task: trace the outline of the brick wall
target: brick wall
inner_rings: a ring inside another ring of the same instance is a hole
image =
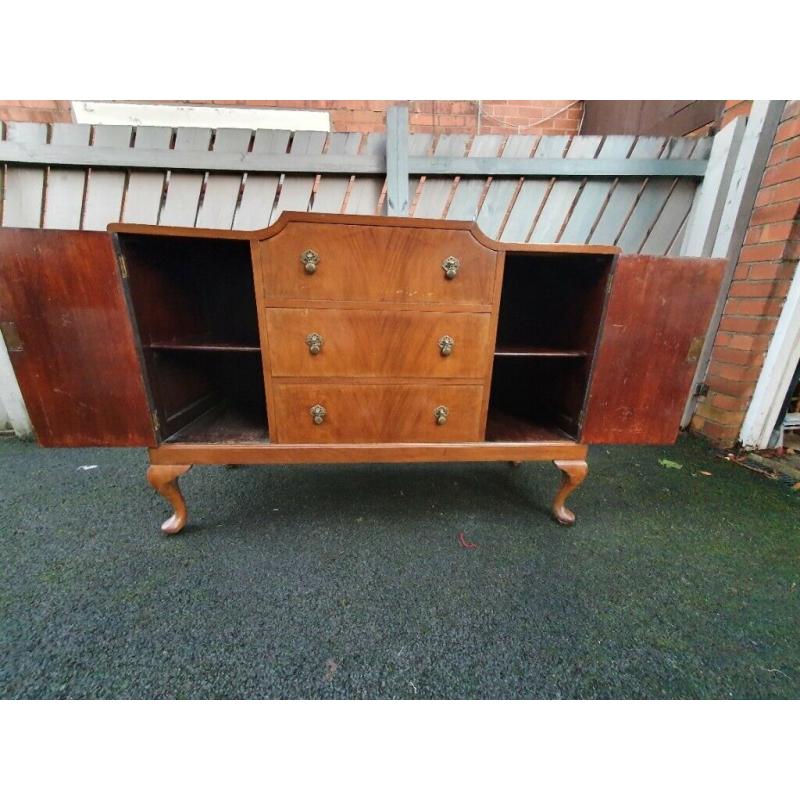
[[[52,100],[0,100],[0,120],[7,121],[41,122],[45,123],[64,122],[72,122],[70,101]]]
[[[199,100],[140,101],[133,102],[228,106],[232,107],[322,110],[329,112],[333,131],[371,132],[385,130],[386,107],[399,102],[407,102],[409,106],[409,119],[412,132],[448,133],[537,134],[577,134],[583,113],[582,101],[558,100],[416,100],[407,101],[385,100]],[[71,122],[69,101],[14,101],[0,101],[0,120],[12,121]]]
[[[800,101],[792,101],[787,104],[776,134],[754,207],[715,341],[708,373],[709,395],[701,400],[691,424],[692,429],[726,447],[733,445],[736,441],[800,255]],[[727,101],[732,105],[723,112],[723,121],[730,121],[742,105],[749,111],[749,101]]]
[[[493,133],[506,135],[520,133],[547,134],[577,134],[583,113],[582,101],[560,100],[289,100],[192,100],[168,102],[198,105],[213,105],[258,108],[287,108],[329,111],[333,131],[381,131],[385,129],[385,115],[387,107],[399,103],[408,103],[411,132],[449,133]]]

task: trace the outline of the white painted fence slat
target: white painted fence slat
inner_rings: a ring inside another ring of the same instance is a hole
[[[243,179],[243,174],[209,174],[206,179],[206,187],[197,219],[196,226],[203,228],[230,229],[233,224],[234,215]],[[242,153],[247,152],[253,131],[242,129],[221,129],[216,132],[213,148],[214,152],[227,152]]]
[[[122,218],[125,223],[158,224],[161,210],[162,198],[166,180],[166,173],[162,171],[131,171],[124,202]],[[171,128],[155,126],[137,127],[134,148],[166,150],[170,148],[173,132]]]
[[[195,226],[204,176],[204,172],[171,172],[169,176],[166,197],[159,221],[160,225]],[[208,151],[212,133],[210,129],[200,128],[177,128],[174,149],[184,151]]]
[[[276,206],[269,221],[274,222],[283,210],[308,211],[316,177],[310,176],[285,175]],[[316,155],[322,153],[326,140],[327,134],[323,132],[311,131],[297,131],[294,136],[291,147],[291,154]]]
[[[553,184],[530,237],[529,242],[541,243],[556,242],[583,184],[582,180],[557,178]],[[585,158],[595,158],[602,141],[601,136],[577,136],[572,139],[564,156],[566,159]]]
[[[322,175],[313,202],[313,211],[320,212],[337,213],[341,212],[348,188],[351,182],[351,176],[344,176]],[[354,155],[358,153],[361,145],[362,134],[357,132],[348,133],[330,133],[328,139],[328,153]]]
[[[43,227],[53,229],[79,229],[81,225],[81,215],[88,170],[75,167],[71,168],[63,168],[51,167],[47,179]],[[89,146],[91,131],[91,125],[78,125],[57,123],[52,126],[51,143],[59,145],[78,146]]]
[[[280,175],[268,175],[248,173],[245,178],[241,202],[235,216],[233,228],[237,230],[254,230],[266,227],[270,221],[280,180]],[[256,153],[285,154],[292,134],[288,131],[276,130],[258,130],[255,136],[252,151]]]
[[[109,223],[120,221],[122,210],[126,178],[125,170],[95,169],[90,171],[87,181],[83,220],[83,228],[89,230],[105,230]],[[129,147],[132,134],[132,126],[104,126],[95,126],[94,137],[94,146],[102,146]]]
[[[483,203],[478,214],[477,221],[480,228],[489,237],[496,238],[506,216],[506,211],[516,192],[520,182],[518,178],[494,178],[490,185]],[[515,135],[509,137],[500,158],[527,158],[538,143],[539,137],[528,135]]]
[[[643,186],[643,181],[639,178],[621,178],[612,189],[605,207],[590,237],[589,244],[615,244],[623,226]],[[658,158],[665,146],[667,140],[663,137],[639,137],[630,154],[629,158]]]
[[[447,213],[447,219],[460,220],[473,220],[477,218],[479,204],[487,185],[487,177],[474,178],[466,177],[459,180]],[[504,137],[493,134],[474,136],[468,157],[497,157],[504,142]]]
[[[421,191],[414,212],[414,216],[420,218],[431,218],[438,219],[443,217],[445,209],[454,189],[454,177],[448,176],[444,177],[427,177]],[[464,157],[469,137],[464,134],[444,134],[439,137],[434,152],[436,156]]]
[[[2,225],[8,227],[39,228],[41,223],[45,176],[45,169],[38,167],[24,167],[8,165],[6,176],[4,201],[2,206],[3,214]],[[47,143],[47,125],[39,123],[26,123],[8,122],[6,126],[6,140],[40,144]]]
[[[385,182],[385,177],[357,175],[353,182],[345,211],[349,214],[375,214],[379,213],[378,207]],[[369,133],[364,148],[364,154],[378,155],[385,159],[386,151],[386,135],[382,133]]]

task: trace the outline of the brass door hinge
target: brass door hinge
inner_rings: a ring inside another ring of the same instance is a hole
[[[160,432],[160,424],[157,412],[154,409],[151,413],[152,422],[154,430],[156,433]]]
[[[124,254],[120,254],[118,258],[119,266],[121,275],[123,279],[128,280],[128,273],[126,261]]]

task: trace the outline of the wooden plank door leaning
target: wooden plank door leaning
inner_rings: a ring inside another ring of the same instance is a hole
[[[251,232],[113,224],[107,232],[0,229],[0,322],[40,444],[47,446],[139,446],[149,448],[148,481],[174,508],[162,530],[177,534],[188,517],[177,479],[194,464],[552,460],[564,478],[552,506],[555,519],[566,526],[575,520],[565,501],[586,476],[588,444],[672,444],[722,275],[722,260],[621,255],[615,247],[503,243],[487,239],[474,223],[288,212],[267,229]]]

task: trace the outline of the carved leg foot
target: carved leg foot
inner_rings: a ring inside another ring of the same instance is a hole
[[[150,465],[147,471],[147,479],[151,486],[170,503],[174,511],[173,515],[162,524],[161,528],[164,533],[170,535],[179,533],[185,526],[187,519],[187,510],[184,498],[178,485],[178,478],[190,469],[192,465]]]
[[[554,464],[562,473],[562,481],[553,503],[552,509],[554,517],[560,524],[567,526],[573,525],[575,521],[575,514],[564,506],[568,497],[584,480],[588,472],[587,462],[582,460],[555,460]]]

